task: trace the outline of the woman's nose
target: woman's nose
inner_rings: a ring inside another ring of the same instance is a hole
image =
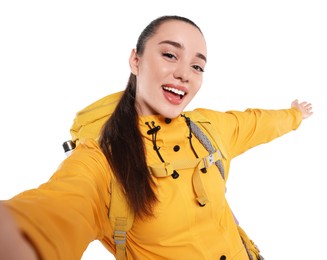
[[[189,69],[191,69],[187,66],[183,65],[179,65],[178,68],[177,66],[174,72],[174,76],[175,78],[180,80],[182,82],[188,82],[189,80]]]

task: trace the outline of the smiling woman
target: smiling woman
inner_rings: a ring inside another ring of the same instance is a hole
[[[76,148],[60,165],[49,181],[34,189],[26,191],[0,204],[0,228],[9,231],[0,233],[0,242],[10,233],[15,239],[7,241],[12,246],[0,247],[0,258],[8,259],[15,253],[13,248],[21,248],[24,256],[24,250],[31,255],[31,260],[36,254],[42,259],[80,259],[89,244],[97,239],[118,259],[231,259],[235,260],[262,259],[259,251],[239,226],[225,195],[231,160],[251,148],[270,141],[298,128],[301,122],[313,114],[311,103],[292,101],[290,107],[277,110],[255,109],[222,112],[209,109],[184,110],[200,89],[207,58],[206,42],[200,28],[192,21],[182,16],[161,16],[154,20],[143,30],[129,59],[131,73],[125,90],[105,97],[87,107],[78,113],[71,130]],[[121,209],[131,215],[126,220],[125,216],[118,215]],[[23,259],[19,256],[11,259]]]

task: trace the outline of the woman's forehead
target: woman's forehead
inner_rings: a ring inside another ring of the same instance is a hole
[[[171,21],[166,21],[159,26],[154,34],[148,39],[147,46],[152,45],[153,47],[158,46],[162,44],[162,42],[175,42],[181,45],[185,50],[189,50],[195,53],[200,53],[206,56],[207,54],[206,42],[200,30],[195,26],[186,22],[182,21],[174,20],[169,20]]]

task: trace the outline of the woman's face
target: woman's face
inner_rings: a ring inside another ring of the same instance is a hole
[[[158,28],[156,33],[146,42],[144,53],[139,57],[133,49],[130,59],[131,72],[136,75],[137,80],[136,101],[138,113],[145,116],[150,115],[159,114],[167,118],[174,118],[180,115],[180,114],[193,98],[201,86],[203,77],[203,72],[206,62],[206,44],[203,36],[197,28],[185,22],[172,20],[165,22]]]

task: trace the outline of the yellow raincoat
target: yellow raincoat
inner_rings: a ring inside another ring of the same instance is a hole
[[[120,97],[121,92],[106,97],[78,113],[71,131],[74,140],[79,144],[72,154],[60,165],[49,181],[36,188],[19,194],[6,202],[22,230],[35,246],[44,260],[60,259],[67,260],[80,259],[88,244],[94,240],[100,240],[109,251],[115,254],[115,246],[113,240],[113,229],[108,220],[108,209],[110,201],[110,169],[106,160],[97,143],[97,139],[101,127],[111,113]],[[209,201],[203,208],[196,203],[192,179],[193,169],[178,170],[178,178],[166,177],[153,177],[156,184],[156,193],[159,200],[154,212],[155,217],[144,221],[136,219],[127,236],[127,259],[157,260],[161,259],[214,260],[218,259],[239,260],[247,260],[248,257],[241,240],[231,211],[225,197],[225,183],[216,167],[210,167],[206,173],[200,176]],[[223,145],[222,150],[224,157],[225,176],[227,180],[230,160],[256,145],[268,142],[298,127],[302,119],[301,111],[293,108],[280,110],[249,109],[243,112],[238,111],[220,112],[203,109],[184,113],[193,121],[210,124],[216,129]],[[160,149],[160,153],[165,162],[172,162],[177,160],[194,159],[189,140],[189,130],[182,116],[169,121],[160,116],[147,116],[139,118],[139,126],[144,139],[148,165],[155,165],[161,162],[153,147],[152,136],[146,133],[149,129],[146,122],[153,122],[161,127],[156,136],[156,144]],[[209,154],[194,136],[191,143],[200,158]]]

